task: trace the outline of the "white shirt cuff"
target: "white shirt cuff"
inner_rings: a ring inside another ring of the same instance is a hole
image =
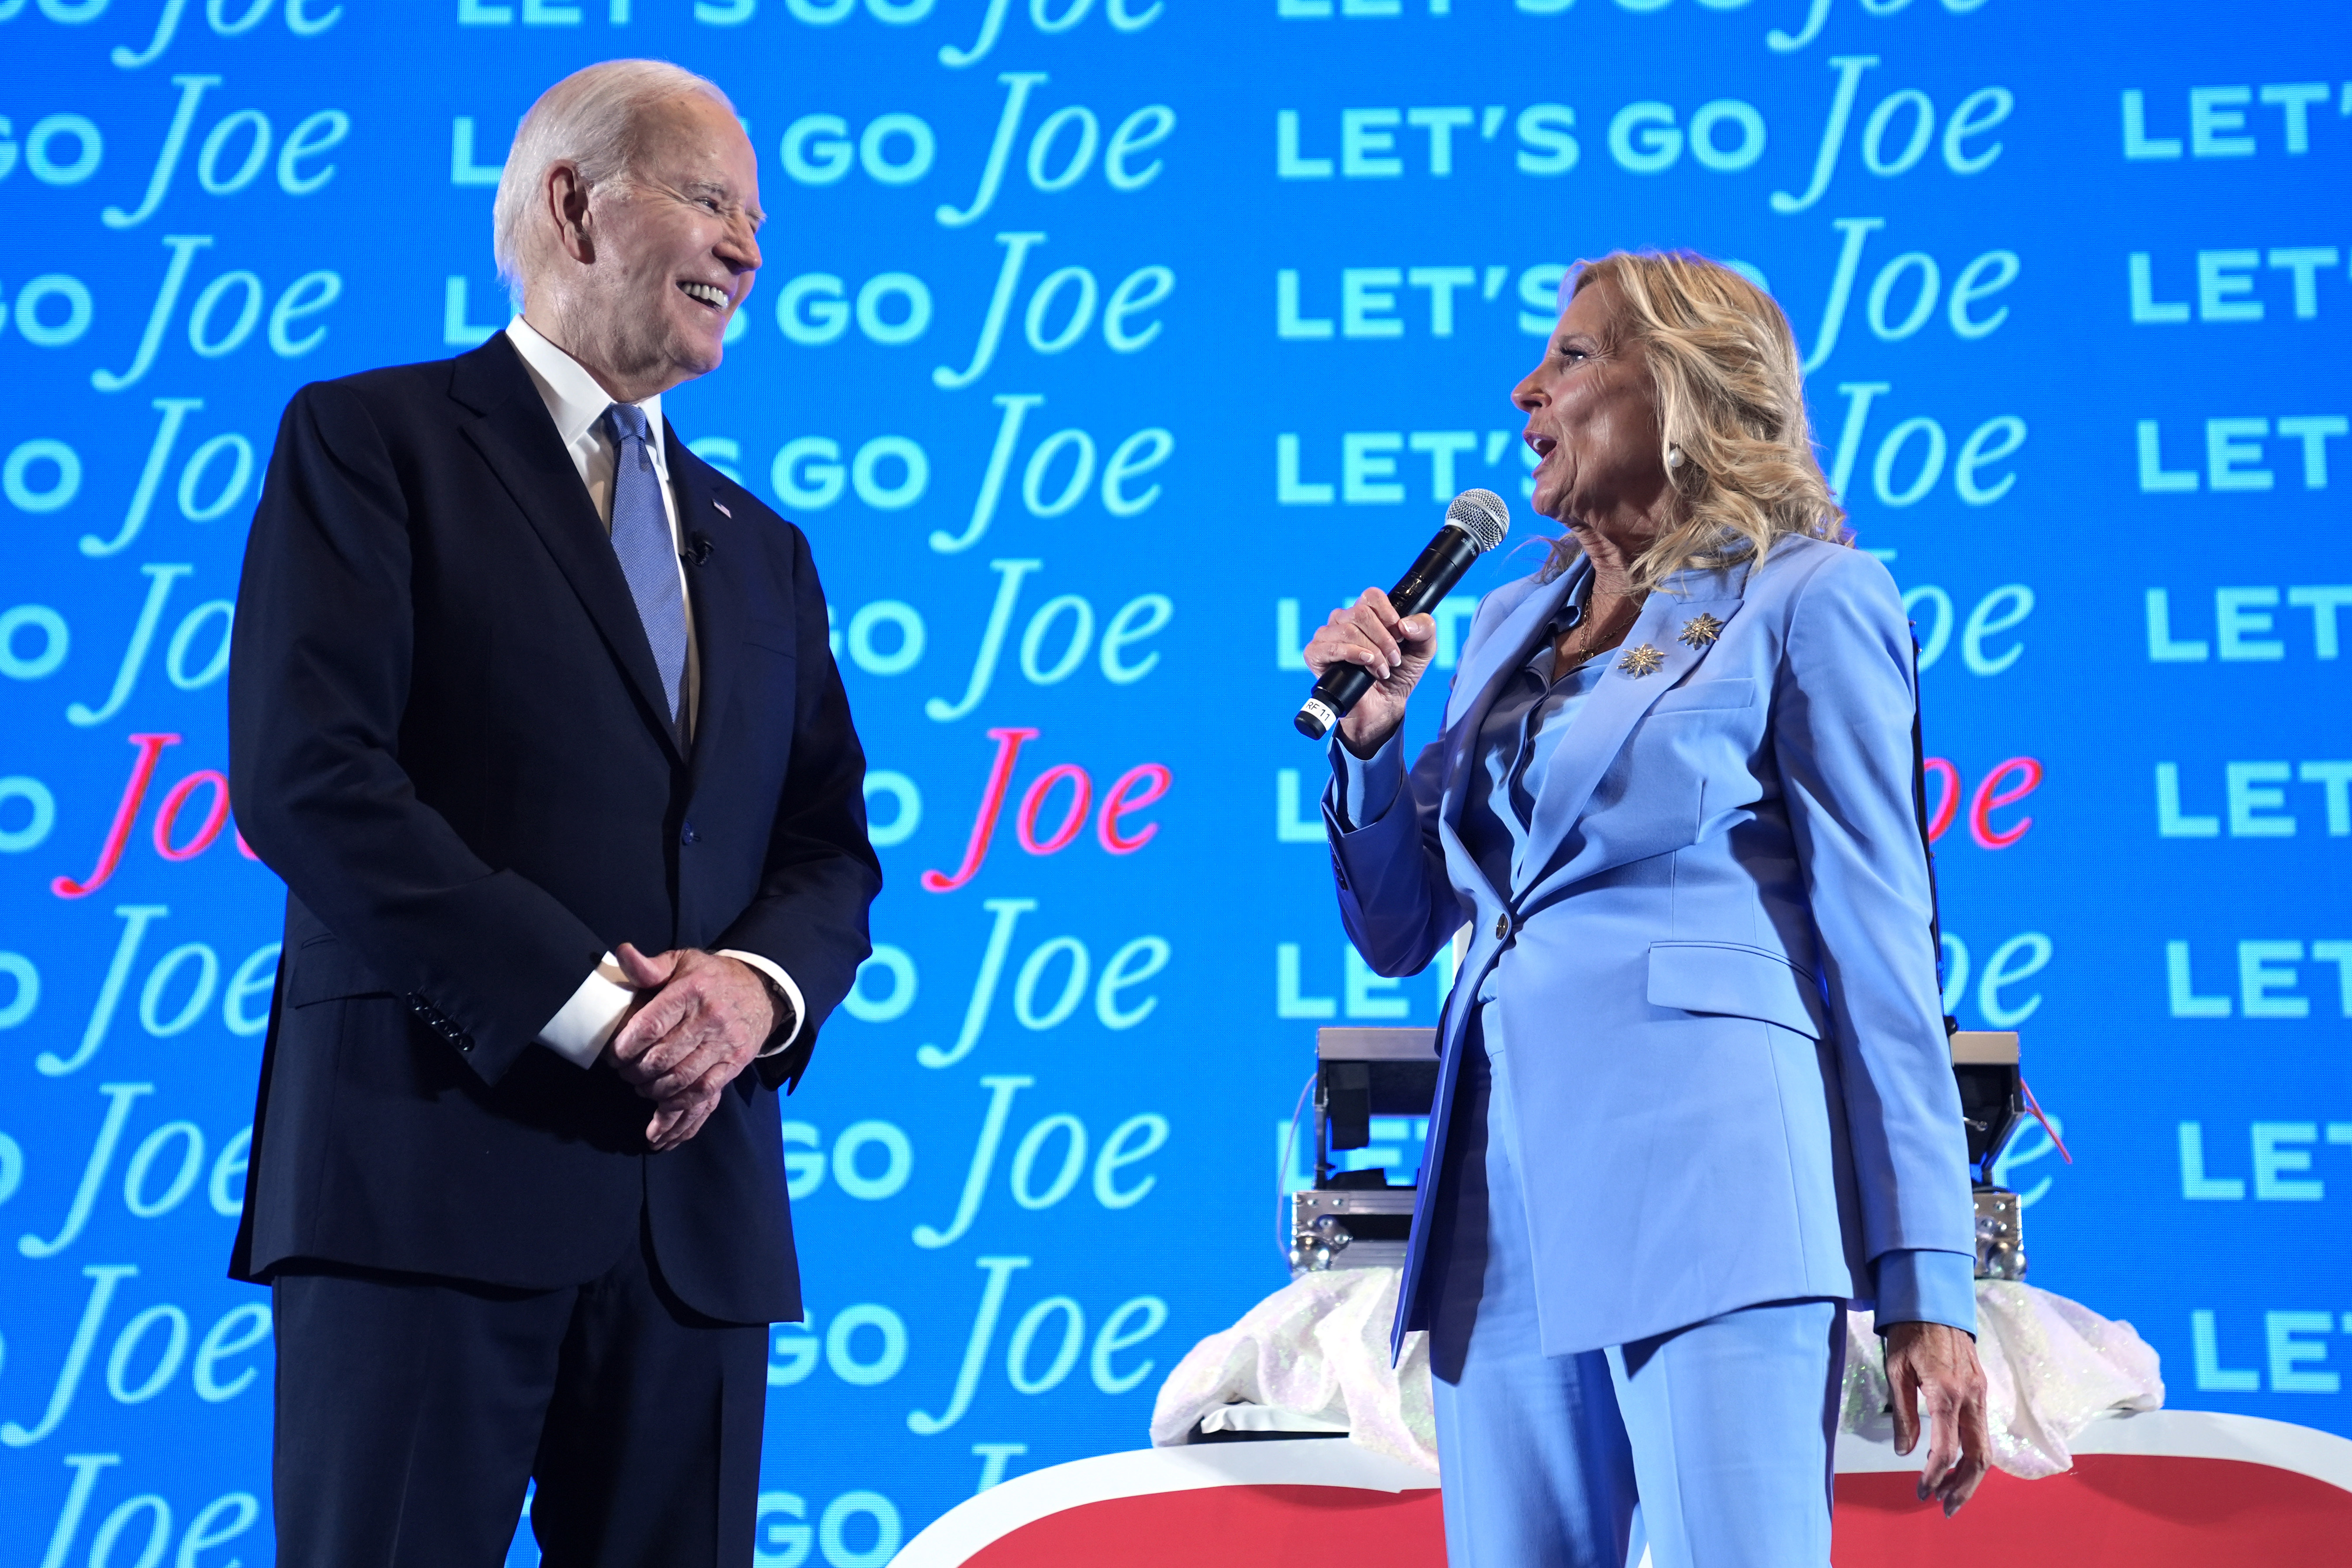
[[[594,1064],[625,1018],[638,992],[628,984],[614,955],[608,952],[560,1010],[539,1032],[539,1042],[583,1069]]]
[[[773,983],[782,990],[793,1008],[793,1028],[790,1034],[778,1038],[759,1054],[762,1057],[772,1056],[785,1049],[798,1038],[805,1024],[805,1009],[801,994],[790,975],[780,966],[761,955],[743,950],[719,950],[720,955],[733,958],[751,965]]]

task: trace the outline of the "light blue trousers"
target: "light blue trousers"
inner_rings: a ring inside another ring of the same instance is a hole
[[[1453,1568],[1634,1568],[1647,1546],[1654,1568],[1829,1568],[1832,1457],[1843,1372],[1843,1324],[1840,1303],[1821,1300],[1761,1304],[1635,1342],[1559,1358],[1541,1353],[1526,1207],[1506,1118],[1488,1112],[1509,1102],[1507,1051],[1488,1057],[1473,1025],[1433,1216],[1431,1348],[1448,1560]],[[1563,1193],[1538,1201],[1575,1202]]]

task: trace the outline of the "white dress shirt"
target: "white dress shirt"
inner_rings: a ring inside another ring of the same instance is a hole
[[[541,398],[605,528],[610,530],[617,453],[603,419],[614,401],[585,368],[518,315],[505,329]],[[578,1066],[588,1067],[597,1059],[639,994],[626,981],[615,956],[608,952],[538,1036],[540,1042]],[[659,394],[638,403],[651,428],[650,450],[676,553],[678,538],[677,503],[670,482]],[[679,722],[682,736],[690,745],[698,698],[698,650],[682,557],[678,562],[680,588],[688,608],[686,662],[681,684]],[[745,951],[722,950],[720,954],[740,960],[773,982],[792,1005],[795,1023],[793,1033],[775,1041],[762,1056],[788,1047],[804,1026],[805,1011],[797,985],[784,970],[764,956]]]

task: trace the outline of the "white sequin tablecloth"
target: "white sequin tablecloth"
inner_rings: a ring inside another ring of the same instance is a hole
[[[1402,1364],[1391,1369],[1387,1346],[1401,1273],[1386,1267],[1305,1274],[1263,1300],[1231,1329],[1203,1340],[1175,1367],[1160,1391],[1150,1428],[1155,1446],[1181,1445],[1209,1414],[1235,1403],[1264,1407],[1308,1429],[1346,1430],[1357,1445],[1434,1473],[1437,1460],[1425,1336],[1409,1335]],[[1997,1468],[2026,1479],[2057,1474],[2073,1465],[2069,1443],[2090,1421],[2106,1411],[2159,1409],[2164,1394],[2158,1356],[2126,1322],[2107,1320],[2074,1301],[2020,1282],[1978,1281],[1979,1352],[1988,1379],[1988,1412]],[[1843,1427],[1882,1441],[1891,1430],[1882,1346],[1868,1312],[1849,1313]]]

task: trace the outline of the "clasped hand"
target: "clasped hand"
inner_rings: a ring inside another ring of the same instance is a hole
[[[656,1153],[677,1147],[698,1133],[730,1082],[755,1058],[779,1022],[767,984],[756,971],[740,960],[695,949],[679,949],[649,957],[623,942],[614,955],[640,998],[607,1047],[607,1054],[623,1079],[656,1107],[644,1135]]]

